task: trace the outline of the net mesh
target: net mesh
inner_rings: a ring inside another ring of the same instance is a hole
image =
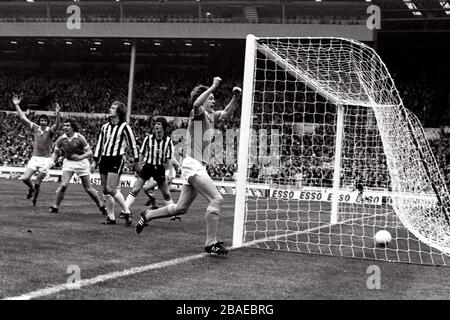
[[[247,182],[264,190],[260,196],[247,196],[243,238],[244,244],[262,248],[402,262],[448,265],[450,250],[450,227],[448,219],[449,198],[447,190],[420,123],[415,116],[404,107],[388,71],[376,53],[369,47],[351,40],[331,38],[262,38],[257,41],[253,94],[250,147]],[[392,242],[386,247],[378,246],[373,239],[376,232],[385,229],[392,234]],[[338,192],[337,223],[331,223],[333,191]],[[336,150],[338,128],[342,125],[342,148]],[[338,123],[338,110],[343,110],[343,124]],[[337,151],[341,158],[338,172],[335,167]],[[338,185],[333,186],[334,174],[339,174]]]

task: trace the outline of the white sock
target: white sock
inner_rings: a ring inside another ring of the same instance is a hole
[[[114,207],[115,209],[115,202],[114,198],[110,195],[109,194],[107,195],[103,195],[103,197],[105,201],[105,205],[108,213],[108,217],[112,220],[115,220]]]
[[[121,192],[118,190],[114,196],[114,198],[119,204],[121,206],[124,213],[130,213],[130,212],[126,206],[125,201],[125,199]]]
[[[128,211],[130,210],[130,208],[134,202],[136,197],[135,195],[130,192],[125,201],[125,205]]]
[[[219,214],[214,212],[207,212],[206,215],[206,225],[207,237],[206,241],[205,246],[208,246],[213,244],[217,242],[216,236],[218,227],[219,218]]]

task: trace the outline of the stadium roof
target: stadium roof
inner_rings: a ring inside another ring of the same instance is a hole
[[[218,12],[233,9],[235,13],[247,7],[255,7],[259,11],[272,16],[281,15],[281,6],[285,9],[285,15],[292,14],[333,15],[354,14],[364,17],[368,17],[367,8],[371,5],[376,5],[380,7],[382,28],[379,32],[404,31],[450,31],[450,0],[157,0],[105,0],[101,1],[97,0],[0,0],[0,12],[8,4],[24,10],[34,6],[33,11],[45,3],[51,8],[52,6],[59,7],[64,3],[76,3],[82,7],[87,6],[90,11],[110,13],[118,14],[119,10],[109,11],[114,7],[124,6],[126,8],[142,9],[141,13],[151,12],[158,7],[169,12],[179,13],[185,11],[186,13],[195,15],[200,11],[196,8],[202,8],[206,12],[210,8],[215,8]],[[35,3],[26,3],[31,1]]]

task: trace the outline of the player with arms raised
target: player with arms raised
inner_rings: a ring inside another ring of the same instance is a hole
[[[220,213],[223,199],[212,180],[208,174],[204,165],[203,151],[210,145],[211,141],[203,140],[206,131],[214,129],[214,123],[222,120],[231,118],[237,103],[238,98],[241,94],[241,89],[237,87],[233,88],[233,97],[224,110],[220,111],[214,111],[215,100],[213,93],[218,87],[221,80],[219,77],[215,77],[212,84],[209,88],[205,86],[201,85],[194,88],[191,93],[190,101],[192,108],[188,125],[186,142],[188,143],[187,153],[181,164],[182,178],[186,181],[182,188],[181,194],[177,204],[173,204],[156,210],[147,210],[142,212],[140,220],[136,225],[136,231],[138,234],[142,232],[147,222],[155,219],[185,214],[199,192],[210,202],[206,211],[206,238],[205,251],[209,253],[222,255],[228,253],[228,249],[223,246],[223,242],[218,242],[216,238]]]
[[[33,198],[31,203],[35,207],[40,190],[40,186],[42,181],[48,173],[48,168],[51,161],[51,150],[54,136],[55,136],[60,124],[60,106],[55,102],[56,119],[55,124],[50,127],[50,121],[47,115],[40,115],[38,119],[38,125],[28,119],[20,107],[21,97],[17,95],[13,95],[12,101],[21,120],[27,124],[31,129],[34,135],[33,150],[32,156],[29,161],[23,175],[22,180],[28,187],[29,191],[27,195],[27,199]],[[39,172],[33,185],[30,178],[37,172]]]
[[[48,211],[52,213],[57,213],[64,196],[69,183],[74,173],[81,179],[83,187],[89,196],[93,199],[100,211],[104,214],[106,214],[106,209],[96,190],[90,185],[90,166],[89,159],[92,155],[92,151],[84,136],[79,133],[79,126],[75,119],[71,118],[67,118],[63,124],[63,128],[64,134],[59,137],[55,144],[55,149],[52,155],[50,166],[53,166],[56,160],[62,155],[64,156],[62,171],[62,176],[61,183],[56,192],[56,200],[53,206]]]

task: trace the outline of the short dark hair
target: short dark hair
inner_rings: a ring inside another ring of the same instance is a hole
[[[47,121],[47,125],[51,124],[50,123],[50,120],[48,116],[44,114],[43,114],[39,116],[38,119],[38,124],[40,123],[41,119],[45,119]]]
[[[199,96],[207,90],[208,90],[208,87],[204,85],[198,85],[191,91],[190,96],[190,104],[192,105],[196,100]]]
[[[119,101],[115,101],[111,104],[116,105],[117,105],[116,113],[119,118],[119,122],[120,120],[121,122],[126,120],[127,110],[127,108],[125,104]]]
[[[71,126],[74,131],[74,132],[78,132],[79,130],[79,125],[75,118],[69,117],[71,118],[67,118],[64,122],[65,123],[70,123]]]

